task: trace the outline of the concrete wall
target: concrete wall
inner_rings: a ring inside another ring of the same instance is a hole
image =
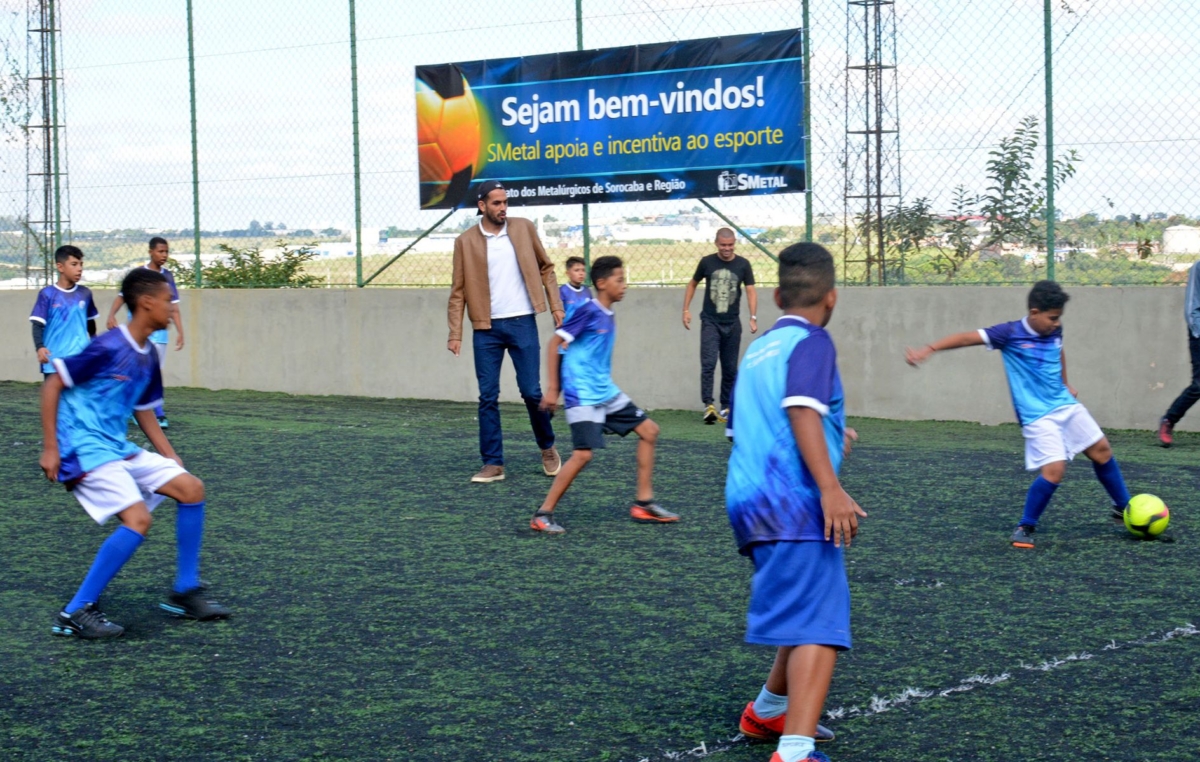
[[[166,384],[209,388],[458,400],[475,400],[477,392],[468,330],[463,355],[455,359],[446,349],[446,291],[415,289],[315,290],[184,291],[182,306],[187,342],[183,352],[170,351],[165,374]],[[920,345],[942,335],[1021,317],[1026,288],[953,288],[844,289],[830,327],[837,343],[850,414],[887,418],[965,420],[993,423],[1014,421],[999,354],[972,348],[937,355],[919,371],[903,363],[904,345]],[[1064,320],[1070,380],[1103,427],[1150,429],[1190,378],[1181,288],[1075,288]],[[647,408],[699,408],[698,317],[689,333],[681,325],[682,289],[634,288],[617,308],[618,338],[614,367],[617,384]],[[0,291],[0,379],[34,381],[39,379],[27,320],[35,295],[32,291]],[[758,311],[764,330],[779,315],[766,288]],[[506,363],[501,391],[507,400],[518,399],[511,367]],[[115,292],[96,291],[97,305],[105,316]],[[1200,409],[1179,428],[1200,431]],[[544,339],[552,332],[549,316],[538,318]],[[701,294],[692,306],[698,316]]]

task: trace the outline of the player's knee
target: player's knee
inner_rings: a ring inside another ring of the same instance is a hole
[[[179,502],[188,503],[197,503],[205,501],[205,486],[202,480],[189,473],[186,478],[181,484],[181,493]]]
[[[572,452],[571,459],[577,462],[582,467],[591,461],[593,457],[593,451],[590,449],[576,449]]]
[[[1043,466],[1041,470],[1041,476],[1048,481],[1056,484],[1061,483],[1065,475],[1065,462],[1060,461]]]
[[[144,537],[148,534],[153,522],[152,514],[146,509],[144,505],[140,505],[129,509],[120,514],[119,518],[124,526],[131,530],[136,532]]]
[[[1090,448],[1087,454],[1094,461],[1101,463],[1105,463],[1112,458],[1113,452],[1110,444],[1106,438],[1104,438]]]
[[[638,435],[645,441],[652,444],[656,443],[660,430],[659,426],[652,420],[647,419],[644,423],[639,426],[637,430]]]

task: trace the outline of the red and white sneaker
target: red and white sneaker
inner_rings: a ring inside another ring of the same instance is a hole
[[[798,762],[831,762],[830,757],[820,752],[814,751]],[[771,758],[770,762],[784,762],[782,757],[777,750]]]
[[[1174,425],[1165,417],[1160,420],[1160,424],[1157,433],[1157,437],[1163,447],[1170,447],[1173,443],[1173,429]]]
[[[754,701],[748,704],[743,712],[739,725],[740,732],[747,737],[760,740],[777,740],[783,733],[786,714],[771,718],[763,718],[757,715],[754,710]],[[835,737],[834,731],[818,724],[814,740],[819,743],[832,741]]]

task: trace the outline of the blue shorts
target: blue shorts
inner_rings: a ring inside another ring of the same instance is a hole
[[[843,560],[843,551],[831,542],[813,541],[758,542],[750,547],[750,555],[755,567],[747,620],[746,642],[774,646],[824,645],[842,649],[851,649],[849,588]]]

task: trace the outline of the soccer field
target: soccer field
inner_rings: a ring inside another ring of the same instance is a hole
[[[208,484],[209,518],[202,574],[237,617],[222,623],[169,620],[156,607],[174,571],[174,507],[165,503],[146,544],[106,591],[102,607],[128,634],[112,642],[79,642],[50,636],[51,618],[78,585],[104,535],[67,493],[40,477],[37,387],[0,382],[0,507],[0,758],[7,760],[575,760],[766,762],[774,746],[736,739],[738,714],[762,684],[773,652],[742,643],[750,565],[734,548],[722,501],[728,443],[694,413],[654,412],[662,427],[656,476],[660,501],[684,517],[679,525],[643,526],[628,521],[636,443],[612,438],[560,506],[564,537],[534,536],[526,523],[547,489],[522,408],[504,407],[509,479],[493,486],[467,484],[478,463],[474,404],[169,389],[170,436],[186,464]],[[1200,436],[1180,434],[1174,450],[1157,448],[1148,432],[1110,432],[1132,492],[1155,492],[1173,507],[1172,543],[1135,541],[1108,520],[1105,495],[1085,462],[1075,462],[1045,517],[1035,551],[1016,551],[1006,544],[1029,486],[1017,427],[856,420],[861,442],[843,470],[844,484],[870,514],[848,556],[855,649],[840,659],[827,707],[838,740],[821,748],[836,762],[1011,760],[1196,760],[1200,752],[1200,554],[1191,518],[1200,470]]]

